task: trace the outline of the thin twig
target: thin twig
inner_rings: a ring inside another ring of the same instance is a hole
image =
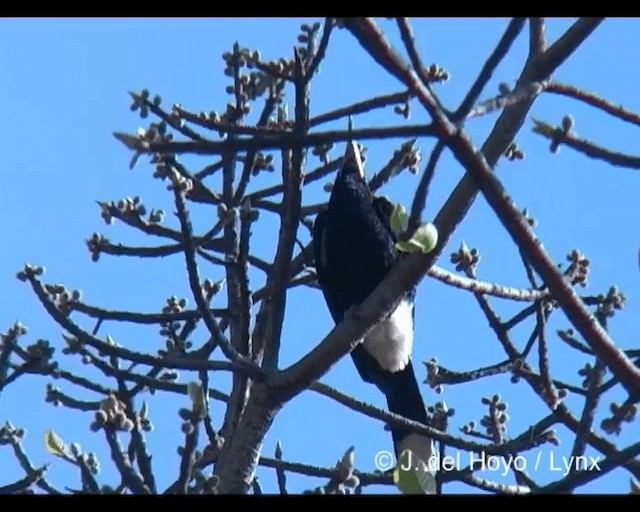
[[[566,84],[561,83],[554,81],[550,81],[545,88],[545,92],[547,92],[572,98],[597,108],[617,118],[640,127],[640,115],[628,110],[621,106],[611,103],[597,95],[582,89]]]
[[[35,470],[26,475],[25,477],[12,483],[0,487],[0,495],[9,494],[16,494],[25,491],[42,479],[45,476],[48,466],[43,466],[43,467]]]
[[[180,471],[177,488],[183,494],[187,494],[188,489],[188,485],[191,480],[195,461],[195,450],[197,446],[200,422],[195,420],[188,423],[187,432],[185,436],[185,443],[182,454],[180,466]]]
[[[71,305],[73,310],[86,314],[91,317],[106,320],[139,324],[160,324],[199,319],[200,317],[198,310],[184,310],[177,313],[142,313],[127,311],[109,310],[85,304],[86,303],[76,302]],[[225,308],[210,308],[211,313],[215,316],[220,317],[228,315],[228,310]]]
[[[549,365],[548,351],[546,335],[546,318],[543,301],[538,301],[536,313],[536,326],[538,337],[538,346],[539,366],[542,385],[542,396],[552,409],[556,409],[559,399],[558,392],[553,383],[551,376]]]
[[[236,363],[243,367],[255,377],[262,375],[260,369],[250,360],[240,354],[230,343],[222,333],[217,322],[209,310],[208,306],[204,297],[195,258],[195,250],[193,246],[191,230],[191,225],[185,203],[182,193],[179,189],[179,185],[176,181],[174,191],[174,196],[178,215],[184,240],[184,251],[191,290],[204,322],[217,343],[219,344],[226,357],[232,362]]]
[[[570,489],[575,489],[603,476],[623,464],[632,460],[640,454],[640,442],[638,442],[609,456],[603,460],[591,459],[585,461],[586,468],[568,474],[563,478],[538,489],[537,492],[543,494],[557,494],[565,492]]]
[[[558,138],[550,133],[536,129],[533,131],[552,141],[552,144],[556,144],[555,140],[560,144],[571,148],[591,158],[604,161],[613,166],[634,169],[640,169],[640,156],[629,155],[607,149],[585,139],[579,138],[573,133],[564,133]]]
[[[591,430],[599,402],[602,395],[600,389],[604,374],[604,365],[597,359],[594,366],[590,374],[586,397],[580,421],[575,436],[570,460],[577,460],[584,454],[587,444],[587,435]],[[572,466],[569,471],[577,471],[576,467]]]
[[[144,483],[142,477],[125,457],[125,454],[115,431],[113,427],[106,425],[104,428],[105,436],[110,448],[112,458],[124,482],[131,491],[136,494],[149,494],[150,492]]]
[[[478,443],[461,439],[436,429],[393,413],[387,412],[372,405],[363,402],[344,394],[337,390],[319,382],[314,382],[308,389],[335,400],[350,409],[363,414],[369,417],[383,421],[391,427],[404,428],[413,432],[424,435],[452,447],[469,452],[482,453],[489,455],[497,455],[508,454],[514,451],[522,451],[532,448],[532,439],[519,438],[515,441],[510,441],[501,445]]]
[[[510,22],[501,38],[493,51],[483,66],[479,75],[456,111],[453,116],[454,120],[461,121],[465,119],[482,93],[482,92],[500,63],[508,53],[513,43],[523,29],[526,19],[524,18],[514,18]]]
[[[304,74],[304,79],[306,82],[310,82],[317,70],[320,64],[325,57],[326,52],[332,31],[335,23],[332,18],[327,18],[324,23],[323,32],[319,45],[315,53],[310,60],[307,61],[307,65]]]
[[[365,113],[375,109],[382,108],[392,105],[406,103],[411,97],[409,91],[405,91],[386,95],[379,96],[366,100],[319,115],[310,119],[309,124],[309,128],[325,123],[350,116]],[[361,140],[363,138],[357,135],[357,138]]]
[[[282,208],[280,215],[280,229],[272,272],[267,283],[270,289],[269,299],[263,302],[256,318],[255,337],[259,352],[264,353],[263,368],[277,368],[280,348],[280,340],[286,304],[289,275],[288,270],[292,259],[301,213],[303,170],[305,159],[305,153],[302,147],[292,149],[290,165],[283,161],[282,179],[284,186]],[[308,129],[309,82],[305,80],[304,69],[299,54],[295,52],[294,84],[295,88],[295,135],[304,136]]]
[[[414,233],[418,228],[426,205],[426,201],[430,185],[433,179],[438,160],[446,146],[442,140],[438,140],[432,152],[414,195],[407,228],[407,233]]]
[[[24,472],[28,475],[32,475],[38,471],[33,465],[24,450],[20,441],[16,441],[11,443],[14,454]],[[37,479],[36,484],[39,487],[49,494],[54,495],[61,494],[61,492],[49,483],[43,475],[41,478]]]
[[[431,125],[420,124],[418,125],[405,125],[392,127],[368,128],[350,131],[346,130],[339,130],[311,133],[301,135],[290,132],[283,132],[246,138],[240,138],[222,141],[186,141],[154,142],[144,141],[134,136],[117,132],[113,135],[128,148],[141,153],[187,154],[213,155],[236,151],[288,149],[299,147],[307,148],[330,143],[343,142],[356,139],[361,140],[416,137],[429,137],[437,134]]]

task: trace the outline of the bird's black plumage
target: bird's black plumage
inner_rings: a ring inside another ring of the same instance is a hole
[[[344,166],[337,174],[327,209],[319,213],[314,224],[313,243],[317,277],[330,313],[335,323],[339,323],[349,307],[362,303],[377,287],[401,256],[395,247],[396,239],[389,222],[390,212],[386,200],[374,196],[365,180],[357,148],[354,143],[348,143]],[[373,329],[364,341],[352,351],[351,356],[358,373],[364,381],[374,384],[385,396],[390,411],[422,423],[427,423],[427,415],[410,357],[413,340],[413,306],[415,294],[415,288],[405,296],[395,312]],[[402,429],[391,428],[396,455],[406,448],[403,443],[410,433]],[[431,443],[425,438],[421,438],[425,445]]]

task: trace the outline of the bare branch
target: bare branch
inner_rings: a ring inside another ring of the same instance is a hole
[[[319,45],[315,53],[312,57],[312,60],[309,60],[304,73],[304,79],[307,83],[311,80],[318,69],[320,64],[325,57],[326,52],[332,31],[335,23],[332,18],[327,18],[324,23],[323,32]]]
[[[537,71],[541,78],[551,75],[555,69],[559,67],[570,55],[576,51],[579,47],[593,32],[604,20],[604,18],[595,18],[585,17],[577,20],[558,40],[548,47],[537,63]]]
[[[426,201],[430,185],[433,179],[438,161],[446,145],[440,139],[434,147],[424,172],[421,178],[415,193],[409,217],[407,231],[412,234],[417,230],[420,224],[422,215],[426,205]]]
[[[529,34],[529,53],[532,58],[538,58],[546,50],[546,36],[545,32],[546,30],[544,17],[530,17],[529,20],[530,29]]]
[[[464,120],[471,110],[502,60],[503,60],[509,51],[513,43],[523,29],[526,19],[524,18],[513,18],[510,22],[494,50],[483,66],[480,73],[473,84],[453,116],[454,120]]]
[[[609,102],[597,95],[576,87],[554,81],[550,81],[545,88],[545,92],[547,92],[572,98],[597,108],[617,118],[640,127],[640,115],[634,113],[622,107]]]
[[[195,142],[190,141],[162,142],[148,142],[127,134],[117,132],[113,135],[128,148],[141,153],[193,154],[208,155],[223,154],[227,152],[258,150],[289,149],[297,147],[312,147],[335,142],[344,142],[354,139],[360,140],[434,136],[436,131],[429,125],[406,125],[394,127],[372,128],[366,128],[352,131],[346,130],[337,130],[299,135],[295,133],[285,132],[256,136],[252,138],[237,138],[232,140],[218,141],[211,141],[207,140]]]
[[[38,482],[45,476],[47,470],[47,466],[43,466],[43,467],[35,470],[26,475],[25,477],[12,483],[0,487],[0,495],[7,494],[13,494],[20,493],[25,491]]]
[[[136,494],[149,494],[150,492],[144,483],[142,478],[132,465],[122,447],[119,440],[116,432],[114,428],[106,425],[104,429],[105,436],[109,445],[112,458],[124,482],[131,491]]]
[[[500,285],[495,283],[491,283],[468,278],[453,273],[434,265],[427,270],[427,275],[444,283],[467,291],[499,297],[516,301],[529,302],[533,302],[539,300],[548,296],[548,292],[544,291],[528,289],[519,289]]]
[[[580,470],[569,474],[564,478],[538,489],[537,493],[554,494],[558,494],[566,491],[570,489],[574,489],[582,486],[589,482],[601,477],[606,474],[615,469],[620,465],[632,460],[640,454],[640,442],[628,446],[623,450],[609,456],[603,460],[596,460],[597,464],[594,467],[593,460],[585,458],[584,467]]]
[[[579,138],[571,132],[565,133],[559,128],[552,128],[549,124],[538,121],[536,126],[532,131],[550,140],[552,150],[557,150],[560,144],[567,146],[591,158],[604,161],[614,166],[635,169],[640,169],[640,157],[621,153],[609,150],[599,146],[585,139]]]
[[[335,110],[309,119],[309,126],[314,127],[318,125],[349,116],[368,112],[375,109],[382,108],[392,105],[405,103],[410,99],[410,95],[408,91],[395,93],[376,97],[344,107]]]
[[[179,217],[184,241],[184,251],[185,255],[190,287],[204,322],[217,343],[219,344],[225,355],[230,361],[236,363],[245,368],[253,375],[257,376],[261,375],[259,368],[250,360],[240,354],[229,342],[222,333],[217,322],[209,310],[203,294],[195,257],[195,250],[193,246],[191,225],[182,193],[178,181],[174,179],[174,196]]]

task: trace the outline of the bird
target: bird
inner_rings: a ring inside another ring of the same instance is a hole
[[[403,255],[396,247],[397,237],[389,224],[393,205],[387,198],[375,196],[367,183],[359,149],[356,142],[348,141],[342,164],[336,175],[327,207],[318,213],[314,222],[312,240],[317,280],[334,323],[338,324],[351,307],[361,304],[376,288]],[[389,411],[426,425],[428,416],[413,367],[411,355],[413,349],[416,287],[412,287],[402,298],[393,312],[372,328],[351,353],[353,363],[362,380],[376,386],[385,397]],[[430,439],[402,428],[391,427],[391,433],[397,460],[407,448],[422,462],[429,463],[433,454],[433,445]]]

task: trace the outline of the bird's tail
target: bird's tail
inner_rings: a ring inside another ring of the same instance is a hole
[[[428,437],[401,428],[393,427],[391,431],[397,459],[400,461],[401,455],[408,449],[413,453],[402,463],[406,466],[408,464],[415,469],[425,494],[434,494],[436,490],[434,459],[435,452],[432,440]],[[412,365],[410,361],[402,371],[394,373],[387,382],[383,391],[386,396],[389,411],[415,421],[426,424],[428,419],[426,410]]]
[[[385,389],[382,390],[386,397],[389,411],[415,421],[425,424],[427,423],[427,413],[411,361],[409,361],[405,368],[401,371],[390,374],[390,378],[386,379]],[[395,448],[397,453],[401,441],[411,432],[404,429],[394,427],[391,430]]]

